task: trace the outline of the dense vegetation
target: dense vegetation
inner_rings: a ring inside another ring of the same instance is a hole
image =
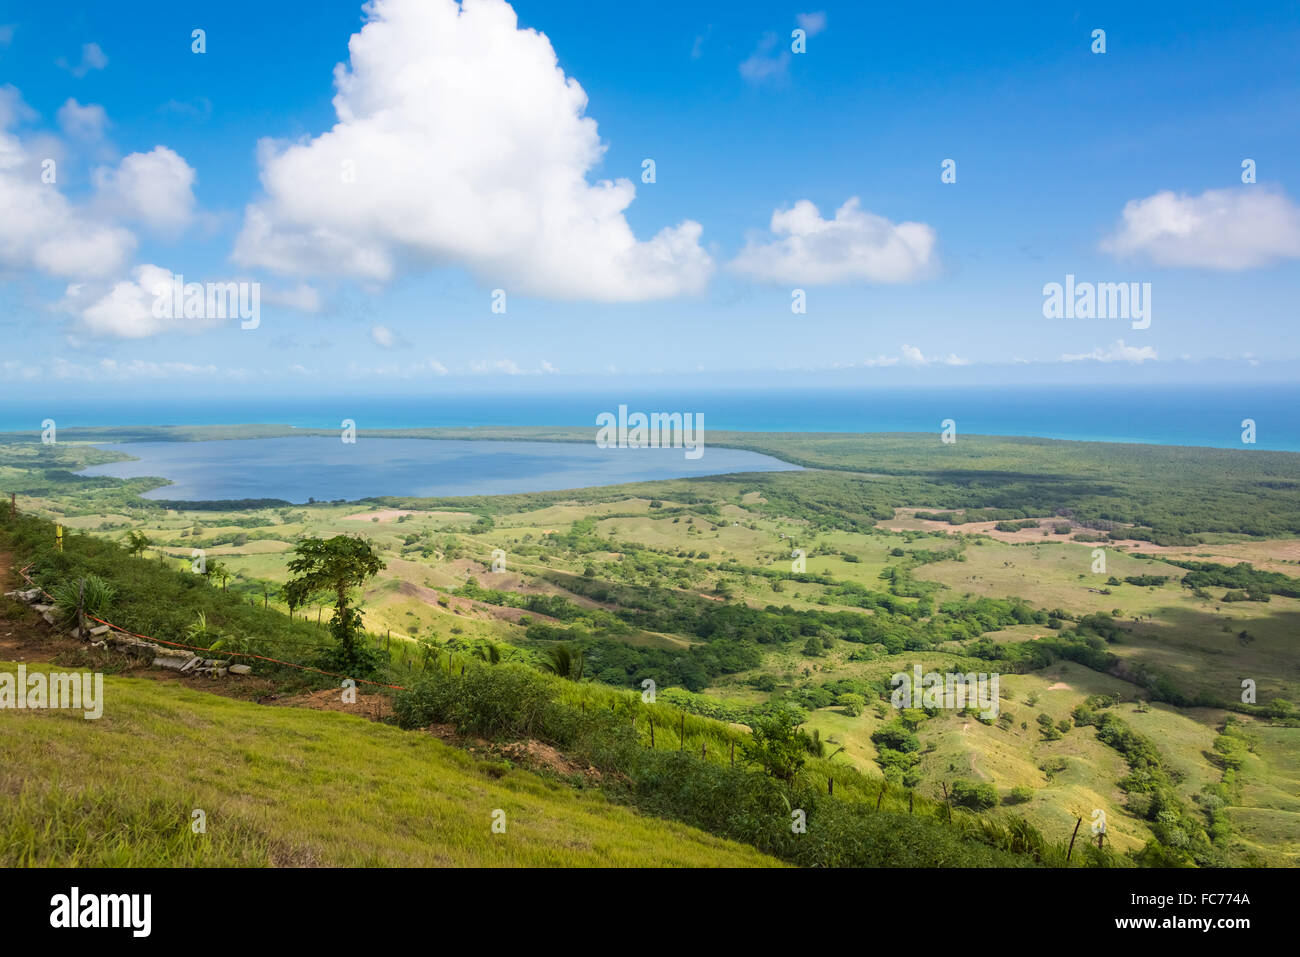
[[[1209,533],[1235,533],[1261,537],[1300,533],[1300,486],[1293,453],[966,436],[948,446],[932,435],[759,434],[718,432],[710,434],[710,444],[753,450],[820,471],[721,476],[673,483],[642,483],[649,497],[691,501],[691,485],[762,487],[767,512],[804,518],[818,527],[863,529],[909,505],[934,510],[966,510],[966,515],[943,520],[961,522],[1064,517],[1091,529],[1122,534],[1164,545],[1195,544]],[[6,435],[0,449],[0,490],[32,495],[60,492],[97,505],[138,503],[137,492],[163,484],[161,480],[96,480],[71,475],[70,470],[90,461],[113,461],[121,456],[68,442],[195,439],[282,435],[335,434],[270,426],[136,429],[65,429],[59,446],[40,446],[37,433]],[[592,432],[581,429],[408,429],[373,431],[372,436],[591,442]],[[449,502],[484,514],[574,499],[574,492],[535,495],[419,500],[423,507]],[[583,490],[576,497],[593,502],[624,497],[637,486]],[[375,500],[398,507],[415,500],[388,498]],[[37,483],[30,478],[32,468],[47,470]]]

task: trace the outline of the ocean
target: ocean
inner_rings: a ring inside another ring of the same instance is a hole
[[[530,426],[580,426],[595,429],[596,415],[627,405],[631,411],[702,413],[706,434],[711,430],[797,432],[939,432],[944,419],[954,419],[958,434],[1029,436],[1078,440],[1300,451],[1300,385],[977,387],[775,391],[698,389],[663,392],[624,390],[612,379],[608,389],[577,392],[454,393],[398,396],[303,398],[248,398],[180,393],[161,402],[117,397],[22,399],[0,402],[0,431],[38,431],[43,419],[54,419],[58,426],[184,425],[262,423],[337,429],[344,418],[354,420],[358,428]],[[1256,443],[1244,446],[1242,421],[1255,421]]]

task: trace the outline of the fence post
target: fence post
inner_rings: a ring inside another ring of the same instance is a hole
[[[1082,819],[1080,816],[1076,822],[1076,826],[1073,832],[1067,854],[1067,864],[1069,863],[1075,841]]]
[[[834,784],[833,777],[828,777],[828,794],[833,796],[833,792]]]

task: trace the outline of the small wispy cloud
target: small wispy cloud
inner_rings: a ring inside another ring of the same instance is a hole
[[[492,361],[482,360],[470,363],[470,370],[475,374],[481,375],[492,374],[501,374],[515,376],[525,376],[557,374],[558,370],[548,361],[542,360],[538,368],[530,370],[520,366],[514,360],[506,358]]]
[[[936,365],[951,366],[963,366],[972,364],[970,360],[962,358],[950,353],[946,356],[927,356],[918,348],[904,343],[900,348],[900,353],[896,356],[888,356],[882,355],[872,359],[865,360],[860,364],[867,367],[891,367],[896,366],[919,367]]]
[[[1149,346],[1138,347],[1127,345],[1121,338],[1106,348],[1098,347],[1088,353],[1072,354],[1062,354],[1061,361],[1067,362],[1090,361],[1107,362],[1131,362],[1138,363],[1157,360],[1158,356],[1155,349]]]
[[[742,77],[749,82],[755,84],[781,79],[787,74],[791,55],[789,51],[783,49],[778,52],[777,47],[780,39],[775,32],[767,32],[761,38],[754,52],[738,66]]]
[[[827,24],[827,17],[824,11],[801,13],[796,15],[796,21],[799,27],[804,30],[807,37],[812,37],[824,31]]]
[[[55,62],[58,67],[65,70],[75,77],[82,78],[92,71],[104,69],[109,61],[101,47],[95,42],[83,44],[80,63],[72,64],[64,57],[59,57]]]

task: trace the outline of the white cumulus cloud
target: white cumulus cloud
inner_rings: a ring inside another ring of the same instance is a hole
[[[155,308],[155,303],[164,298],[171,304],[173,297],[173,273],[165,268],[145,263],[132,271],[133,279],[117,281],[106,292],[94,299],[80,283],[69,287],[63,303],[64,307],[78,318],[80,331],[96,337],[138,339],[170,332],[199,332],[227,323],[232,320],[213,318],[173,318],[165,315],[173,309]]]
[[[861,209],[860,200],[853,196],[837,210],[832,220],[823,220],[817,207],[810,200],[800,200],[787,210],[775,210],[771,218],[769,235],[753,236],[730,265],[734,271],[765,281],[799,283],[831,283],[853,281],[906,282],[921,278],[933,261],[936,233],[928,224],[913,222],[894,223],[885,218]]]
[[[46,160],[53,160],[30,150],[14,135],[0,128],[0,267],[23,270],[35,269],[50,275],[67,278],[104,277],[122,268],[135,247],[135,238],[130,231],[115,225],[98,222],[83,209],[70,202],[57,188],[57,162],[51,167],[45,166]],[[56,182],[42,182],[43,168],[53,169]]]
[[[123,158],[117,167],[100,167],[95,171],[94,179],[100,198],[112,212],[155,229],[174,232],[183,228],[193,220],[196,204],[193,189],[195,171],[178,153],[164,146],[157,146],[148,153],[133,153]]]
[[[1114,233],[1101,243],[1102,250],[1119,256],[1142,255],[1161,266],[1183,266],[1235,271],[1267,265],[1282,259],[1300,258],[1300,209],[1284,194],[1254,185],[1231,189],[1208,190],[1197,196],[1162,191],[1146,198],[1128,201],[1122,213],[1122,221]]]
[[[336,125],[320,135],[294,144],[260,143],[263,197],[250,205],[233,254],[237,262],[297,275],[347,275],[369,280],[389,280],[401,270],[443,265],[465,266],[488,287],[556,299],[616,302],[664,298],[701,290],[712,271],[711,259],[699,243],[702,227],[692,219],[664,228],[649,240],[637,240],[623,214],[636,194],[629,179],[591,183],[586,178],[605,153],[594,120],[586,116],[587,96],[576,80],[565,75],[546,36],[519,26],[513,8],[499,0],[389,0],[376,0],[365,7],[369,22],[349,40],[350,62],[334,68]]]

